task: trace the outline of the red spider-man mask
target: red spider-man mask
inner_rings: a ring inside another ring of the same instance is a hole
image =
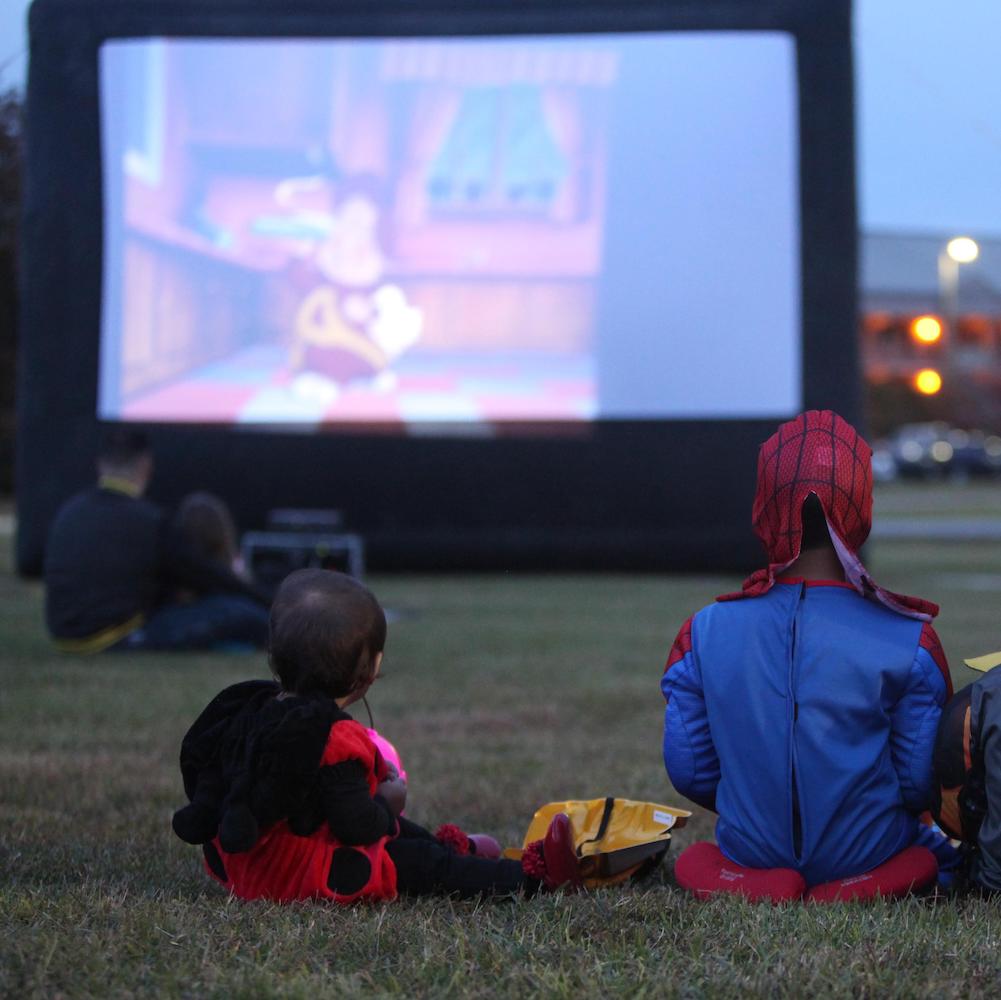
[[[876,585],[857,554],[870,533],[872,514],[872,449],[850,424],[832,411],[808,411],[780,426],[759,450],[757,486],[752,515],[752,524],[768,555],[769,565],[747,579],[740,594],[726,595],[722,599],[757,596],[770,590],[777,576],[799,557],[803,532],[802,506],[811,493],[816,495],[824,511],[831,539],[848,581],[861,593],[904,615],[928,620],[939,612],[936,605],[918,598],[895,594]]]
[[[782,425],[759,449],[757,486],[752,515],[753,525],[766,550],[771,564],[784,568],[799,556],[802,534],[802,505],[812,492],[817,495],[831,530],[846,547],[856,554],[870,533],[872,510],[872,487],[871,448],[853,427],[832,411],[809,411]]]

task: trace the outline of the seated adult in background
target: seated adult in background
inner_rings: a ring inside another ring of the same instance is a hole
[[[152,475],[153,458],[146,436],[138,430],[116,427],[105,433],[98,461],[99,484],[71,498],[57,514],[48,539],[44,569],[47,626],[58,647],[66,651],[87,653],[110,649],[206,649],[235,644],[266,645],[268,614],[265,596],[229,568],[199,553],[161,508],[142,498]],[[181,590],[190,598],[182,602],[175,598]]]
[[[750,576],[739,593],[726,595],[685,622],[672,648],[661,684],[666,703],[663,755],[671,781],[680,793],[718,814],[716,842],[691,845],[676,861],[677,882],[703,899],[721,891],[774,901],[804,898],[815,901],[898,895],[934,881],[939,863],[949,866],[959,860],[946,841],[918,819],[931,803],[931,760],[936,727],[952,686],[946,660],[930,621],[939,609],[929,602],[892,593],[876,585],[857,555],[871,526],[872,490],[871,449],[849,424],[831,411],[810,411],[783,425],[760,449],[752,523],[768,554],[768,566]]]

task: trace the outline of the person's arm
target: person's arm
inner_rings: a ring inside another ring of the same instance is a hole
[[[229,593],[243,595],[266,607],[270,604],[269,596],[251,581],[244,580],[226,566],[199,554],[168,519],[164,517],[158,540],[158,554],[161,582],[176,587],[190,588],[200,594],[219,593]]]
[[[928,808],[932,797],[932,759],[938,725],[944,705],[953,692],[947,660],[936,633],[930,624],[924,623],[904,690],[890,712],[890,745],[891,759],[898,778],[904,805],[908,810],[918,813]]]
[[[669,654],[661,685],[666,702],[663,744],[664,762],[671,782],[679,793],[707,809],[715,810],[715,796],[720,777],[720,764],[711,735],[700,670],[691,643],[692,618],[681,627]]]
[[[370,795],[364,764],[356,760],[347,760],[336,764],[326,765],[320,768],[320,784],[324,815],[332,836],[346,845],[360,845],[371,844],[385,836],[395,834],[398,829],[397,817],[389,804],[380,794]]]
[[[377,788],[376,795],[383,800],[397,817],[402,813],[406,806],[407,786],[406,781],[401,777],[397,768],[391,762],[385,761],[387,775],[385,779],[380,782]]]

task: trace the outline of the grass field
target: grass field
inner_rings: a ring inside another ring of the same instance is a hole
[[[340,909],[315,905],[280,907],[231,901],[202,875],[197,852],[174,839],[168,820],[183,798],[175,758],[185,728],[211,695],[228,682],[267,674],[263,657],[232,655],[71,658],[53,654],[41,630],[41,586],[18,579],[2,564],[0,580],[0,991],[3,997],[546,996],[684,996],[997,997],[1001,992],[1001,909],[973,899],[915,900],[895,905],[765,908],[728,901],[699,906],[672,886],[670,864],[641,887],[521,902],[473,903],[432,900]],[[660,672],[674,632],[688,614],[738,582],[735,578],[646,576],[386,577],[369,581],[387,606],[401,613],[390,631],[384,674],[371,699],[377,726],[398,744],[410,775],[409,814],[431,826],[447,819],[518,843],[535,807],[551,799],[612,794],[683,804],[667,783],[660,759]],[[867,558],[883,584],[942,602],[939,627],[959,687],[973,677],[960,658],[1001,647],[1001,543],[941,543],[927,537],[917,542],[883,542]],[[1001,488],[975,485],[958,491],[919,486],[882,488],[877,508],[893,518],[947,511],[1001,517]],[[699,811],[674,847],[711,835],[711,817]]]

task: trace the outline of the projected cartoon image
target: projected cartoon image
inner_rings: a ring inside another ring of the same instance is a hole
[[[334,401],[341,386],[368,379],[380,392],[395,389],[398,380],[392,364],[419,339],[423,321],[421,310],[408,304],[405,293],[397,285],[379,284],[386,270],[377,235],[379,207],[363,195],[353,194],[344,199],[329,220],[329,234],[316,252],[316,264],[325,281],[310,291],[296,310],[290,368],[298,374],[292,387],[298,395]]]
[[[103,70],[110,89],[130,94],[129,111],[103,138],[120,165],[120,279],[105,305],[101,398],[103,415],[138,420],[318,424],[581,420],[593,416],[597,408],[594,352],[595,280],[601,268],[607,92],[616,77],[617,55],[610,47],[538,43],[143,41],[106,45]]]
[[[352,429],[365,425],[400,433],[572,424],[595,419],[713,419],[788,414],[802,408],[796,46],[781,32],[384,39],[114,39],[100,46],[101,127],[104,179],[104,275],[98,408],[103,419]]]

